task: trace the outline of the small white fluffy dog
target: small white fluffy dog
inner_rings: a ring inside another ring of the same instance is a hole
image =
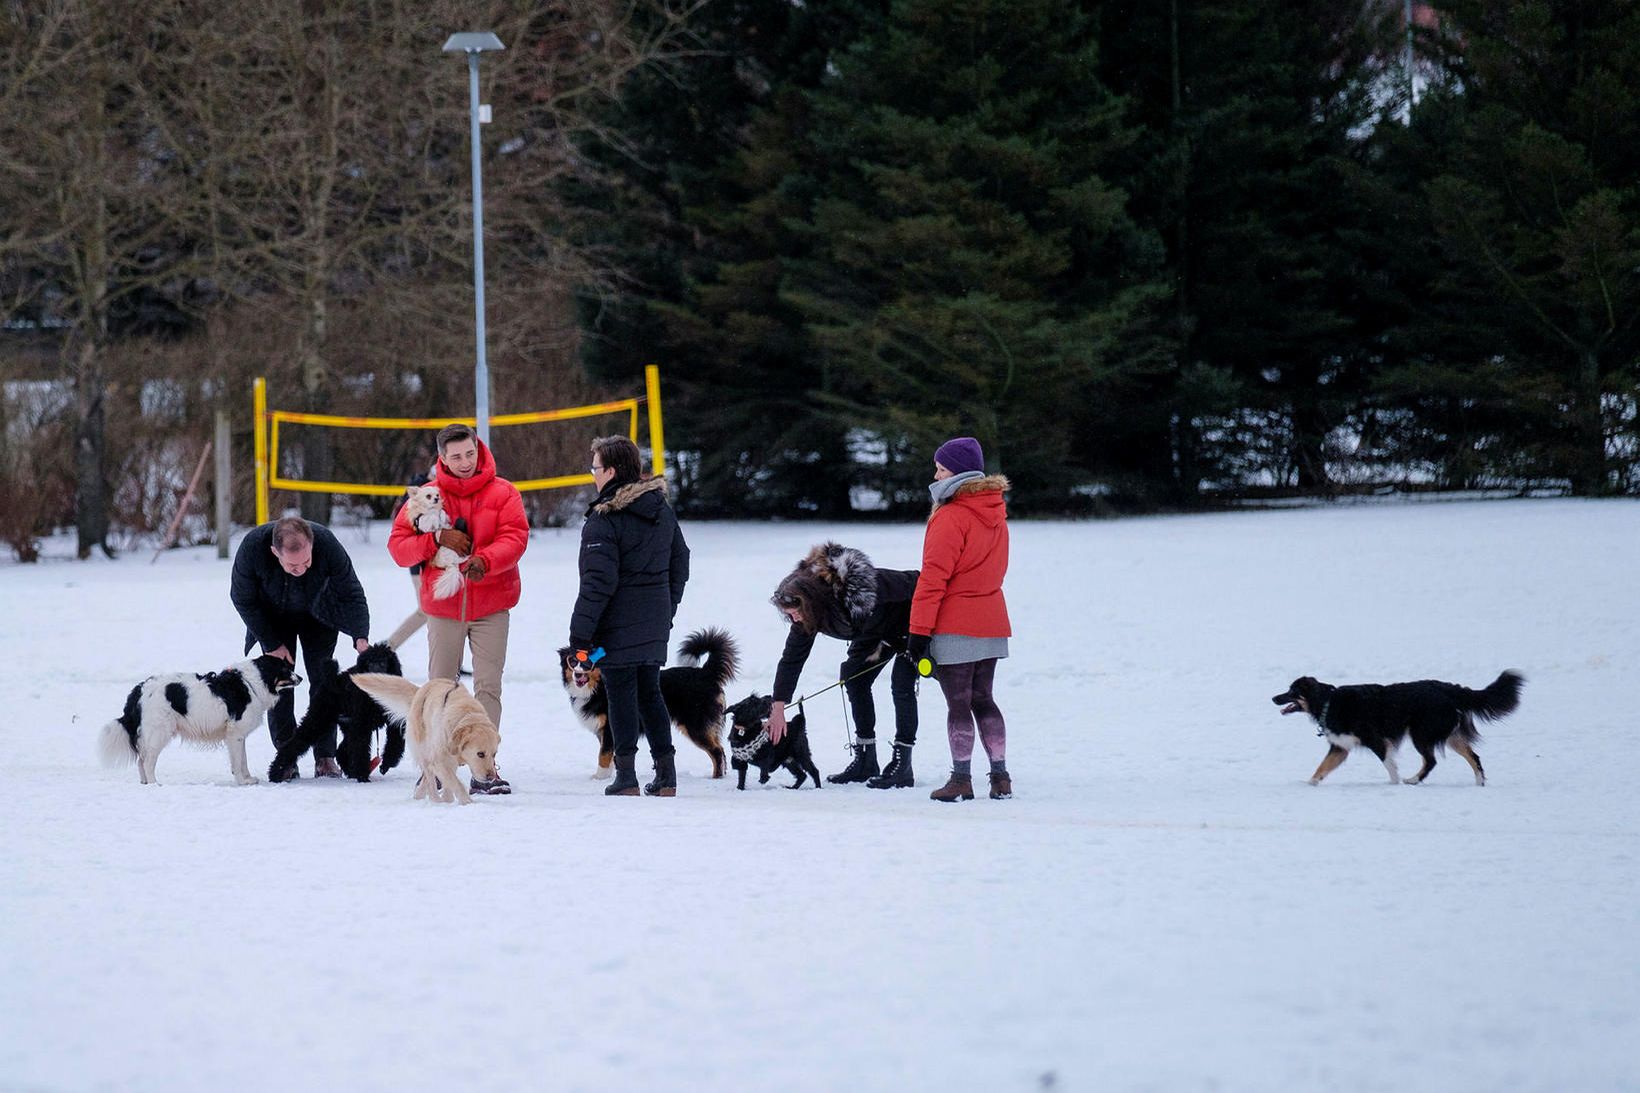
[[[500,735],[477,699],[456,681],[436,679],[419,686],[400,677],[377,673],[362,673],[352,677],[353,683],[370,696],[391,716],[406,723],[409,747],[422,772],[412,799],[427,797],[436,802],[471,804],[470,793],[459,777],[458,768],[464,764],[475,778],[488,781],[498,777],[495,764]]]
[[[254,784],[259,780],[249,772],[245,740],[282,693],[302,682],[290,662],[278,657],[263,655],[208,674],[178,673],[149,677],[130,691],[121,717],[104,725],[98,742],[105,766],[137,761],[142,784],[157,784],[155,769],[158,755],[174,737],[205,746],[227,742],[232,775],[238,785]]]
[[[407,486],[405,506],[407,521],[414,530],[423,533],[434,533],[453,527],[443,504],[441,493],[437,487],[430,485]],[[437,599],[449,598],[459,592],[464,579],[459,566],[467,559],[450,548],[440,546],[430,564],[441,570],[432,590]]]

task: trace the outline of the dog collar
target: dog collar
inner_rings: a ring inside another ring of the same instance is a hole
[[[764,745],[770,742],[768,731],[765,727],[750,743],[732,748],[731,752],[734,759],[741,762],[752,762],[755,755]]]
[[[1318,737],[1325,737],[1327,728],[1326,721],[1327,712],[1330,706],[1330,696],[1323,704],[1320,713],[1317,718],[1319,726],[1317,732]]]

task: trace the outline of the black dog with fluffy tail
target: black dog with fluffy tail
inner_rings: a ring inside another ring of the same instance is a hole
[[[269,768],[269,780],[276,783],[295,777],[297,759],[308,751],[320,735],[339,728],[341,737],[336,758],[345,775],[362,783],[370,779],[372,738],[376,731],[385,729],[386,734],[379,768],[384,774],[401,760],[405,747],[404,723],[390,720],[381,706],[352,682],[352,675],[375,672],[402,677],[401,663],[390,645],[377,642],[358,655],[357,664],[343,673],[333,658],[311,683],[309,706],[290,739],[277,752]]]
[[[1485,785],[1485,772],[1473,746],[1481,740],[1474,719],[1493,721],[1516,711],[1524,678],[1516,671],[1505,671],[1482,691],[1436,680],[1380,685],[1333,686],[1305,676],[1294,681],[1285,693],[1272,697],[1284,715],[1303,711],[1313,717],[1330,748],[1309,781],[1314,786],[1340,765],[1355,746],[1365,746],[1383,762],[1392,783],[1400,781],[1393,751],[1408,734],[1424,763],[1416,776],[1405,780],[1407,784],[1421,784],[1436,765],[1435,751],[1448,746],[1470,763],[1477,785]]]

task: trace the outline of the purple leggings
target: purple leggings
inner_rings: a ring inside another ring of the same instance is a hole
[[[962,762],[971,760],[977,722],[979,736],[987,756],[993,763],[1005,760],[1005,725],[1003,716],[991,695],[997,659],[991,658],[968,663],[936,666],[936,674],[948,706],[947,727],[953,761]]]

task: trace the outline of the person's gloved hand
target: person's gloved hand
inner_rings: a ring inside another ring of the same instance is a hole
[[[931,641],[931,636],[913,633],[907,636],[907,654],[921,676],[931,676],[934,665],[928,654]]]
[[[480,557],[474,556],[461,566],[462,573],[471,581],[478,581],[482,579],[488,570]]]
[[[453,528],[449,528],[435,533],[435,540],[438,545],[453,550],[458,554],[465,555],[470,553],[472,548],[472,540],[469,535]]]

